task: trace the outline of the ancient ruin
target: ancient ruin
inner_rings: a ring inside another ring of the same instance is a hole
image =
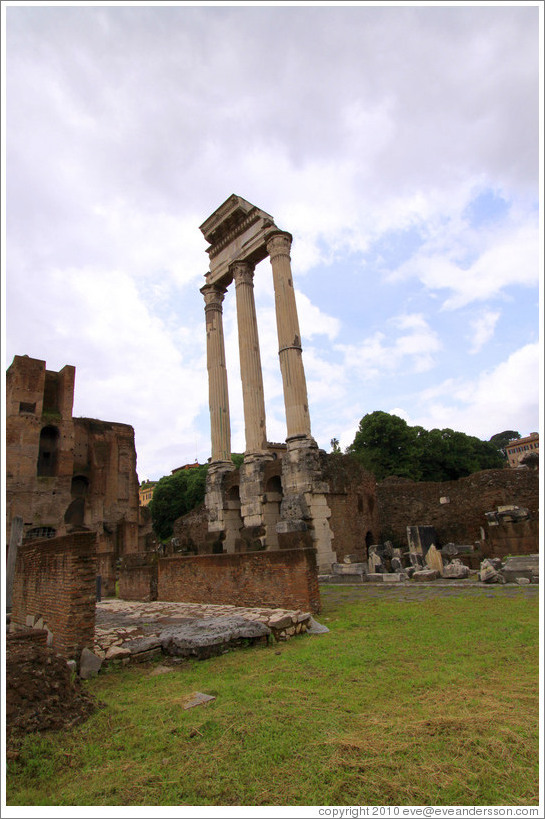
[[[205,285],[201,289],[205,302],[211,431],[211,463],[208,471],[206,500],[209,532],[227,553],[240,550],[240,542],[252,543],[254,548],[271,549],[313,546],[316,550],[319,569],[327,570],[336,559],[329,520],[331,513],[327,500],[328,488],[322,477],[318,447],[311,433],[306,383],[290,256],[292,236],[275,225],[273,217],[236,195],[231,195],[199,228],[208,242],[210,263]],[[265,406],[257,322],[253,289],[254,268],[268,256],[271,262],[275,297],[280,366],[282,378],[287,430],[285,448],[281,455],[281,469],[271,468],[280,453],[267,442]],[[231,452],[229,401],[222,317],[222,304],[229,285],[234,281],[235,285],[246,444],[243,464],[235,478]]]
[[[121,555],[138,551],[139,533],[139,504],[134,429],[128,425],[72,416],[75,376],[75,367],[67,365],[59,372],[46,370],[46,362],[26,356],[15,356],[6,376],[6,517],[8,540],[13,519],[20,517],[23,521],[23,537],[25,541],[39,540],[88,531],[97,533],[97,573],[102,579],[104,593],[112,594],[115,590],[115,563]]]

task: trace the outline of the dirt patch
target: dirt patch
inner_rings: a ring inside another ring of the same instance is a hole
[[[87,719],[99,706],[96,700],[83,691],[78,680],[73,678],[66,661],[46,646],[30,642],[7,641],[6,652],[6,743],[14,748],[27,733],[66,729]]]

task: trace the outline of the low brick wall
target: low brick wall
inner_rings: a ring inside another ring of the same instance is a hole
[[[77,659],[84,647],[92,648],[94,641],[96,592],[96,534],[92,532],[82,532],[51,539],[24,543],[19,547],[15,570],[10,631],[30,628],[36,625],[49,631],[49,640],[54,650],[66,657]]]
[[[248,606],[272,607],[307,611],[318,613],[320,609],[320,600],[315,549],[294,549],[263,552],[164,557],[158,560],[158,600]]]
[[[388,539],[394,541],[395,545],[407,546],[406,526],[411,525],[430,525],[435,527],[440,546],[449,542],[470,544],[481,538],[480,527],[484,529],[488,537],[489,528],[484,514],[502,505],[512,504],[528,508],[536,521],[539,515],[539,474],[534,470],[504,468],[504,469],[482,471],[454,481],[442,482],[416,482],[408,480],[390,478],[377,484],[377,499],[381,530],[381,542]],[[448,503],[441,503],[441,498],[448,498]]]
[[[157,600],[157,555],[136,554],[126,556],[122,559],[120,568],[118,594],[121,599],[147,602]]]

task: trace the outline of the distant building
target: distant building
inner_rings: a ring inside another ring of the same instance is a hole
[[[177,468],[173,469],[170,474],[174,474],[182,470],[186,470],[199,467],[201,466],[196,460],[194,463],[186,464]]]
[[[523,458],[530,453],[539,453],[539,434],[533,431],[529,436],[511,441],[506,445],[505,449],[510,467],[519,467]]]
[[[153,497],[154,492],[157,482],[153,481],[146,481],[140,485],[139,490],[139,500],[140,506],[148,506]]]

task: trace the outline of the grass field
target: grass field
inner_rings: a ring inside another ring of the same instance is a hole
[[[479,595],[431,599],[418,602],[359,600],[326,589],[320,621],[331,629],[329,634],[301,637],[272,646],[239,650],[205,661],[186,661],[162,671],[162,662],[107,671],[85,685],[105,705],[89,721],[66,733],[26,737],[19,758],[8,763],[7,805],[204,806],[403,805],[538,805],[538,600]],[[195,690],[216,696],[215,702],[187,710],[183,708],[184,697]]]

